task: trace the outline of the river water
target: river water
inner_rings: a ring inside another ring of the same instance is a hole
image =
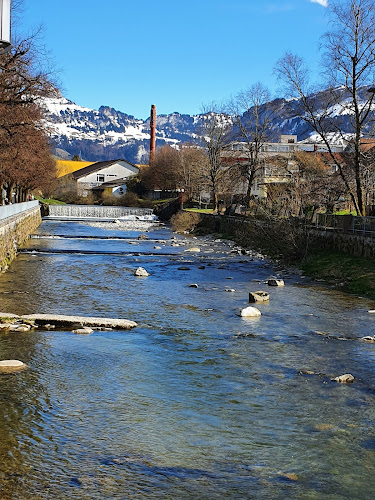
[[[124,318],[137,321],[140,326],[130,331],[98,331],[83,337],[67,331],[37,330],[26,333],[0,333],[0,359],[19,359],[29,364],[29,371],[0,377],[0,499],[222,499],[374,499],[375,485],[375,345],[358,340],[339,340],[375,334],[375,316],[367,312],[375,306],[372,302],[318,286],[299,276],[276,269],[264,258],[238,254],[229,243],[208,238],[178,237],[177,244],[167,226],[156,226],[147,231],[148,241],[137,240],[141,230],[125,225],[43,222],[36,238],[30,240],[7,273],[0,275],[0,311],[16,313],[53,313]],[[256,319],[238,317],[238,309],[248,306],[248,291],[269,290],[270,302],[258,306],[263,315]],[[286,287],[274,289],[256,281],[278,273],[285,278]],[[330,378],[350,372],[357,378],[351,386],[332,382]],[[136,278],[132,272],[140,265],[152,274],[146,278]],[[192,246],[201,248],[199,254],[185,251]],[[330,335],[317,335],[316,330]]]

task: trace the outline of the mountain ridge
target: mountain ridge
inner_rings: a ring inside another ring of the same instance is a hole
[[[102,161],[117,158],[123,158],[133,163],[148,163],[150,128],[150,118],[143,120],[109,106],[102,106],[97,110],[83,107],[61,96],[51,98],[45,98],[42,103],[45,110],[45,125],[55,152],[58,157],[78,155],[88,161]],[[156,146],[167,145],[175,146],[179,143],[196,142],[199,136],[199,129],[202,123],[204,114],[191,115],[174,112],[170,114],[161,114],[157,116],[156,127]],[[312,136],[314,132],[308,124],[300,117],[302,110],[300,99],[285,99],[279,97],[267,104],[273,111],[272,129],[275,140],[279,134],[297,135],[299,141],[307,139]],[[337,89],[337,94],[341,101],[333,107],[332,113],[338,120],[344,133],[350,133],[352,129],[350,121],[350,111],[346,105],[347,98],[343,89]],[[323,100],[325,93],[317,93],[315,98]],[[375,105],[371,115],[375,120]],[[362,95],[367,92],[368,88],[362,88]]]

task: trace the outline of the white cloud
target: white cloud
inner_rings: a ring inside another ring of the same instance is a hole
[[[325,7],[328,7],[328,0],[310,0],[310,2],[315,3],[317,3]]]

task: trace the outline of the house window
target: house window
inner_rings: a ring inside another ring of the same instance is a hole
[[[106,177],[102,174],[97,174],[97,182],[104,182],[105,178]]]

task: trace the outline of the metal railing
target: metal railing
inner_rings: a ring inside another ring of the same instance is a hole
[[[37,207],[39,204],[38,200],[35,200],[31,201],[12,204],[8,205],[0,206],[0,220],[3,220],[35,207]]]
[[[365,216],[342,215],[326,214],[318,214],[317,217],[315,227],[317,229],[328,231],[342,232],[346,233],[357,234],[362,236],[375,237],[375,217]]]
[[[264,220],[265,223],[279,220],[283,220],[290,223],[294,227],[307,230],[317,230],[329,232],[335,232],[349,234],[354,234],[365,237],[375,237],[375,217],[371,216],[338,215],[332,214],[317,214],[314,222],[304,218],[294,217],[281,219],[276,217],[263,217],[256,215],[248,217],[243,216],[238,212],[226,217],[234,223],[251,224],[255,218],[258,221]],[[218,217],[214,215],[204,214],[210,217]]]

